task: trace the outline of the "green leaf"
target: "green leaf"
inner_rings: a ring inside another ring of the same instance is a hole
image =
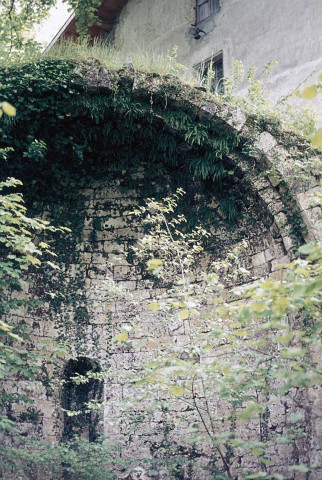
[[[282,344],[290,342],[293,338],[295,336],[291,333],[287,333],[287,334],[279,336],[276,337],[276,339],[277,343]]]
[[[260,303],[256,303],[252,304],[252,310],[257,313],[261,313],[265,311],[266,307],[266,303],[264,302],[258,302]]]
[[[315,248],[315,245],[313,243],[309,243],[304,245],[303,244],[300,248],[299,246],[299,252],[303,254],[309,254],[313,252]]]
[[[118,342],[123,342],[127,341],[129,337],[128,333],[124,332],[121,333],[115,337],[115,340]]]
[[[292,348],[287,348],[283,350],[282,357],[286,359],[290,359],[300,357],[304,355],[305,355],[306,351],[307,350],[299,347],[290,347]]]
[[[264,407],[261,405],[255,402],[249,402],[249,403],[243,411],[241,412],[240,417],[244,420],[248,420],[255,415],[256,415],[262,412]]]
[[[148,305],[148,309],[151,311],[155,311],[154,312],[159,310],[159,303],[155,302],[152,303]]]
[[[173,395],[177,396],[180,396],[185,394],[188,392],[185,389],[180,386],[175,386],[171,388],[170,387],[170,391]]]
[[[247,336],[248,333],[246,329],[242,329],[234,331],[234,335],[240,337]]]
[[[315,98],[317,94],[317,85],[313,85],[311,86],[306,88],[302,91],[301,96],[304,99],[309,100]]]
[[[151,477],[155,476],[158,476],[159,474],[159,472],[155,470],[150,470],[149,472],[149,476],[153,476]]]
[[[264,451],[263,449],[257,448],[258,449],[254,449],[250,452],[255,456],[258,457],[262,455],[263,455]]]
[[[189,311],[187,310],[181,310],[180,313],[180,317],[183,319],[188,319],[189,317]]]
[[[289,470],[294,471],[303,472],[301,473],[306,473],[310,471],[310,468],[302,464],[298,465],[294,465],[289,467]]]
[[[16,114],[16,108],[9,103],[5,101],[1,103],[1,105],[3,112],[7,114],[9,116],[15,116]]]
[[[241,320],[243,320],[247,321],[251,319],[251,314],[250,307],[248,306],[243,306],[240,311],[239,316]]]
[[[147,262],[147,270],[154,270],[160,266],[162,265],[162,260],[158,259],[152,259]]]

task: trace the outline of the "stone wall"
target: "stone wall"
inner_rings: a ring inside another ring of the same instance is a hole
[[[55,311],[50,301],[38,310],[36,316],[25,311],[15,312],[13,321],[24,322],[32,328],[32,340],[35,344],[44,339],[67,340],[72,346],[74,356],[92,359],[103,367],[109,366],[120,375],[105,382],[102,399],[105,403],[103,423],[98,429],[116,440],[125,436],[132,422],[126,419],[118,425],[117,431],[108,423],[117,413],[128,392],[122,384],[122,370],[132,372],[158,348],[159,341],[171,337],[175,343],[182,344],[190,336],[187,324],[167,325],[159,314],[147,313],[146,302],[154,297],[158,292],[139,264],[129,253],[131,247],[143,233],[142,228],[129,213],[133,206],[141,205],[146,198],[146,180],[143,168],[139,167],[136,172],[126,173],[118,170],[110,171],[108,181],[97,181],[80,192],[83,220],[80,237],[72,240],[71,263],[61,265],[63,275],[52,273],[44,282],[62,282],[59,287],[75,295],[76,301]],[[250,271],[246,282],[265,277],[281,279],[282,271],[280,264],[290,261],[299,242],[292,224],[292,215],[303,219],[307,228],[305,235],[306,240],[318,239],[319,233],[316,223],[320,213],[319,207],[311,207],[310,198],[318,188],[318,179],[312,175],[304,181],[299,181],[299,174],[294,171],[292,160],[299,152],[294,135],[286,132],[281,134],[275,126],[267,125],[265,130],[251,123],[244,113],[227,105],[219,104],[198,90],[178,85],[176,79],[170,79],[177,88],[168,91],[167,102],[174,108],[178,99],[178,88],[180,88],[180,108],[189,108],[198,113],[196,123],[201,118],[207,118],[214,122],[222,122],[252,146],[251,156],[244,153],[227,155],[226,163],[233,163],[235,169],[232,193],[239,195],[241,206],[240,218],[230,225],[215,198],[210,203],[201,181],[193,181],[187,186],[189,203],[183,197],[182,212],[188,215],[193,207],[210,208],[211,216],[207,226],[212,236],[208,259],[223,257],[227,251],[246,239],[249,246],[241,255],[241,264]],[[35,381],[33,387],[39,412],[37,421],[20,421],[21,429],[47,441],[58,441],[62,438],[64,426],[60,393],[44,390],[40,381]],[[133,434],[125,454],[139,459],[155,457],[165,437],[165,419],[156,415],[143,421]],[[120,84],[130,83],[134,98],[148,102],[162,90],[162,80],[153,76],[136,78],[132,71],[124,71],[119,78]],[[111,74],[92,64],[83,75],[90,88],[110,91]],[[172,192],[177,172],[157,176],[150,181],[157,196],[165,196]],[[276,425],[284,425],[286,410],[297,410],[291,397],[288,405],[274,405],[271,420]],[[124,327],[137,325],[141,327],[131,333],[132,344],[111,345],[111,341]],[[281,472],[288,459],[295,455],[291,446],[284,446],[273,454]],[[313,451],[315,456],[318,448],[316,433],[312,433],[299,455],[306,461]],[[51,379],[54,367],[62,377],[65,366],[63,361],[61,366],[43,365],[43,379]],[[185,433],[175,429],[167,439],[179,449],[180,437]],[[42,277],[30,287],[29,294],[36,296],[44,286]],[[8,388],[30,391],[30,382],[8,383]],[[313,417],[318,407],[316,392],[312,390],[309,401]],[[120,294],[119,287],[138,299],[136,303]],[[74,203],[66,203],[65,209],[72,215],[77,214]],[[207,462],[207,449],[200,447],[200,462]],[[166,417],[179,416],[184,412],[173,411]],[[17,405],[16,416],[25,408]],[[114,281],[115,290],[111,293],[110,280]],[[290,214],[289,196],[294,200]],[[147,337],[152,341],[142,345],[142,340]],[[260,174],[267,170],[271,171],[265,178]],[[303,478],[298,475],[290,478]]]
[[[77,308],[66,312],[71,324],[63,327],[58,314],[55,323],[44,307],[36,317],[22,312],[15,321],[25,320],[33,328],[32,341],[38,343],[45,339],[67,340],[73,347],[73,356],[93,359],[103,367],[110,365],[114,372],[120,372],[105,383],[103,396],[99,399],[107,403],[102,417],[103,425],[98,425],[98,431],[117,441],[125,440],[130,423],[128,418],[119,423],[117,429],[108,422],[117,416],[121,404],[131,392],[121,383],[124,372],[132,372],[153,355],[159,344],[169,338],[179,346],[184,344],[189,336],[189,323],[166,325],[162,316],[147,312],[148,301],[153,299],[158,292],[137,263],[129,259],[127,254],[133,241],[143,234],[141,229],[126,212],[144,200],[144,185],[137,179],[136,187],[130,190],[126,188],[127,179],[122,179],[121,172],[115,172],[115,180],[95,185],[85,191],[85,221],[82,240],[79,244],[79,263],[70,265],[65,273],[72,280],[82,275],[86,292],[84,303],[88,317],[87,321],[77,317]],[[250,271],[247,281],[263,277],[281,278],[282,264],[293,258],[287,242],[278,231],[277,225],[272,220],[256,219],[252,226],[248,225],[246,238],[249,246],[243,250],[241,265]],[[20,422],[22,431],[48,441],[57,441],[63,437],[64,421],[61,411],[61,397],[59,392],[49,397],[41,382],[35,382],[33,388],[36,401],[35,407],[39,414],[37,423]],[[165,437],[165,419],[158,414],[150,415],[134,430],[131,440],[126,449],[126,455],[141,459],[157,455]],[[234,248],[241,242],[234,242],[234,236],[239,229],[245,233],[245,218],[231,230],[223,225],[213,232],[217,245],[209,259],[218,257],[218,249]],[[272,406],[270,422],[274,425],[284,426],[286,408],[289,415],[299,410],[290,397],[287,406],[281,404]],[[128,326],[140,328],[131,332],[131,345],[111,346],[111,339]],[[277,465],[285,465],[295,455],[293,447],[284,446],[274,453]],[[129,299],[110,295],[110,281],[141,300],[138,304]],[[181,428],[176,426],[167,439],[173,446],[174,455],[183,440]],[[309,208],[306,195],[302,192],[299,196],[306,208],[305,215],[314,218],[316,211]],[[177,411],[169,412],[166,417],[168,422],[185,414],[181,408]],[[317,407],[315,393],[312,389],[310,402],[313,413]],[[51,367],[47,365],[43,368],[43,377],[51,378]],[[301,460],[307,460],[308,446],[304,444]],[[207,449],[199,448],[205,465],[207,457]],[[271,196],[268,203],[272,209],[278,207]],[[171,178],[165,184],[165,193],[171,189]],[[255,213],[254,197],[248,207]],[[26,410],[25,406],[16,409],[16,415]],[[150,342],[142,346],[142,340],[147,338]],[[30,385],[28,381],[25,392],[29,393]],[[266,195],[264,186],[262,181],[262,195]],[[246,456],[242,462],[249,467]],[[19,391],[24,391],[20,384]],[[61,376],[64,367],[62,363]]]

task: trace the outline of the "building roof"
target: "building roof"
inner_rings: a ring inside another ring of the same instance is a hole
[[[100,37],[102,34],[110,32],[115,24],[115,19],[128,1],[129,0],[102,0],[97,12],[98,21],[90,28],[89,33],[92,38]],[[58,41],[63,38],[76,38],[78,37],[76,26],[77,21],[73,12],[68,19],[46,48],[46,52]]]

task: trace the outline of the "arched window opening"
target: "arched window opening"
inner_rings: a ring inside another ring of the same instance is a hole
[[[64,410],[64,427],[62,439],[65,441],[76,436],[80,436],[86,438],[90,441],[95,441],[98,436],[99,410],[88,409],[88,403],[93,401],[98,402],[102,401],[103,389],[103,381],[97,378],[93,378],[92,374],[99,373],[101,369],[98,363],[85,357],[79,357],[78,359],[70,360],[65,367],[63,379],[64,383],[62,393],[62,408],[70,412],[78,412],[77,414],[69,415]],[[80,377],[78,381],[76,377]]]

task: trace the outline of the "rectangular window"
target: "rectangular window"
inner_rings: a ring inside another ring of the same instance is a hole
[[[199,23],[218,12],[220,9],[220,0],[196,0],[196,24],[198,24]]]
[[[206,87],[209,92],[223,94],[224,92],[223,77],[224,79],[223,62],[223,58],[222,53],[220,53],[203,62],[196,66],[197,76],[199,81],[202,86]]]

